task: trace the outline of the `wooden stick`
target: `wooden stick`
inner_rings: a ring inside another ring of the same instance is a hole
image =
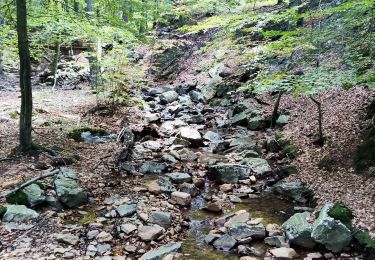
[[[45,173],[39,176],[29,180],[30,181],[27,181],[16,188],[8,192],[3,193],[1,196],[1,197],[5,197],[13,193],[30,185],[36,181],[42,179],[53,176],[59,172],[59,169],[56,169],[50,172]]]

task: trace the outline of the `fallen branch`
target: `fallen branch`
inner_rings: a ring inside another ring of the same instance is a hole
[[[3,193],[1,196],[2,197],[6,197],[12,193],[13,193],[30,185],[36,181],[42,179],[47,178],[53,176],[59,172],[59,169],[55,169],[55,170],[43,174],[30,180],[25,182],[16,188],[8,192]]]

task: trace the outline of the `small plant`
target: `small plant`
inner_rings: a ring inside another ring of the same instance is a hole
[[[360,231],[354,235],[355,239],[357,240],[360,245],[366,248],[375,249],[375,239],[370,236],[369,233]]]
[[[12,193],[7,196],[6,197],[6,201],[11,204],[20,205],[28,205],[28,201],[27,196],[23,191],[17,191]]]
[[[7,208],[1,205],[0,206],[0,218],[2,218],[6,212],[7,210]]]
[[[107,134],[105,130],[100,128],[93,128],[87,127],[83,127],[81,128],[77,128],[72,130],[67,134],[68,138],[74,139],[76,141],[80,141],[81,139],[81,134],[85,132],[89,132],[93,135],[97,135],[102,136]]]
[[[351,222],[353,218],[353,214],[352,213],[344,204],[340,203],[335,203],[331,209],[329,210],[328,215],[333,218],[340,221],[345,225],[348,227],[351,227]]]

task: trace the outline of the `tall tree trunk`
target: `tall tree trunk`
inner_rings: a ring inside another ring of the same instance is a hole
[[[17,22],[18,44],[19,55],[20,65],[20,78],[21,100],[20,125],[20,147],[22,151],[29,151],[32,147],[32,142],[31,135],[32,127],[31,123],[32,115],[32,98],[31,75],[31,70],[30,57],[29,44],[27,32],[27,13],[26,0],[17,0]]]
[[[320,102],[314,98],[315,97],[310,96],[310,99],[316,104],[318,112],[318,132],[318,141],[317,139],[316,143],[322,146],[324,145],[325,138],[324,138],[322,122],[323,122],[323,115],[321,106],[321,102]]]
[[[85,0],[86,6],[85,10],[87,14],[93,15],[94,9],[94,0]]]
[[[274,127],[276,124],[277,119],[279,115],[278,111],[280,104],[281,98],[284,92],[285,91],[279,91],[279,93],[276,101],[275,104],[271,119],[271,127]]]
[[[3,49],[0,43],[0,75],[3,75],[3,59],[4,55],[3,53]],[[2,28],[3,27],[5,23],[5,19],[2,17],[2,13],[0,10],[0,28]]]
[[[74,0],[73,5],[74,10],[77,14],[79,11],[79,4],[77,0]]]
[[[55,55],[52,63],[51,68],[52,75],[54,75],[54,78],[53,89],[55,89],[57,82],[57,78],[58,78],[57,74],[58,66],[60,55],[60,42],[58,39],[55,44]]]

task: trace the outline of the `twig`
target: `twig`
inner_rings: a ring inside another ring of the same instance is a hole
[[[0,158],[0,162],[4,161],[8,161],[13,159],[11,158]]]
[[[42,179],[53,176],[59,172],[59,169],[56,169],[50,172],[45,173],[39,176],[29,180],[30,181],[27,181],[16,188],[8,192],[3,193],[1,196],[2,197],[6,197],[10,194],[15,192],[26,187],[30,185],[36,181]]]

